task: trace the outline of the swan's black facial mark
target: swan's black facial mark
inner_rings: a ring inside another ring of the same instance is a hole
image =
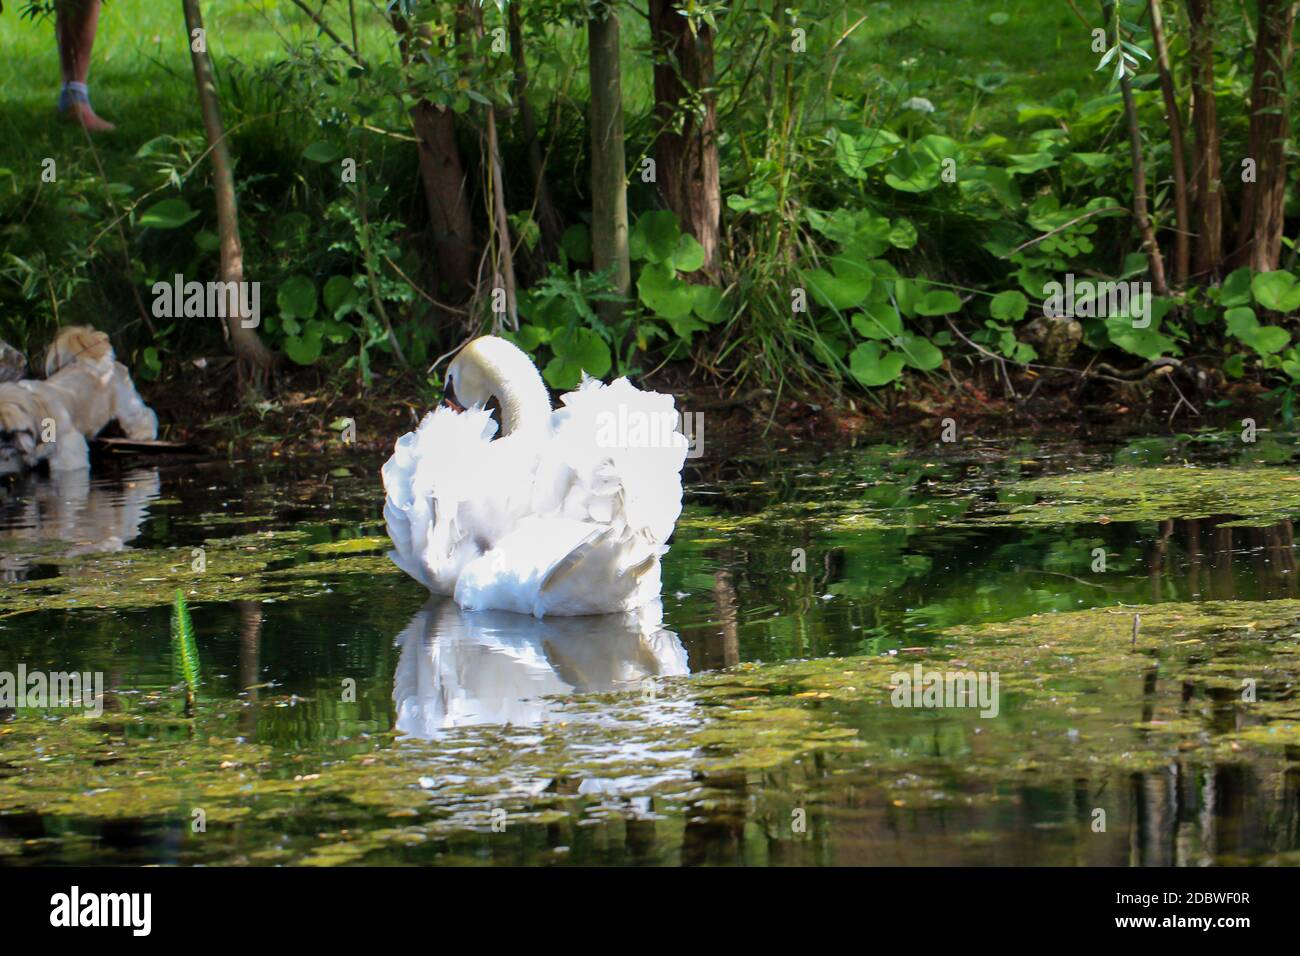
[[[449,376],[447,380],[442,403],[459,413],[465,411],[465,407],[456,398],[454,378]]]
[[[497,435],[500,436],[503,425],[502,418],[502,414],[500,404],[496,396],[492,396],[485,407],[490,413],[492,418],[496,423],[498,427]]]

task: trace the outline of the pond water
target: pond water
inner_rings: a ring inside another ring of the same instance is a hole
[[[1173,864],[1300,863],[1300,614],[1292,522],[1300,513],[1299,449],[1291,435],[1206,433],[1123,443],[980,442],[825,450],[792,448],[689,462],[686,509],[665,562],[663,603],[633,616],[539,621],[503,613],[471,614],[429,596],[387,562],[376,457],[105,465],[89,480],[21,479],[0,497],[0,671],[101,673],[103,709],[16,700],[0,708],[0,864]],[[188,697],[170,619],[180,589],[192,619],[199,676]],[[932,675],[973,674],[983,695],[977,702],[921,694]]]

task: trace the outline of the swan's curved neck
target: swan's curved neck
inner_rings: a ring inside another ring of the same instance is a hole
[[[501,407],[501,437],[520,434],[540,434],[549,427],[551,408],[549,393],[537,369],[524,353],[504,355],[492,369],[496,383],[495,394]]]

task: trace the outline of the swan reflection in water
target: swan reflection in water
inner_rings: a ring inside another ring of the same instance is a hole
[[[451,599],[437,598],[427,603],[395,640],[400,650],[393,691],[398,731],[427,739],[448,728],[476,724],[536,725],[549,719],[559,703],[546,697],[581,692],[638,691],[645,679],[688,674],[686,651],[676,634],[662,627],[662,605],[658,600],[626,614],[540,619],[510,612],[461,610]]]
[[[136,468],[112,477],[94,477],[86,470],[47,475],[24,474],[0,488],[0,581],[15,582],[26,580],[31,568],[52,557],[65,558],[120,551],[140,535],[151,503],[160,497],[160,478],[157,468]]]

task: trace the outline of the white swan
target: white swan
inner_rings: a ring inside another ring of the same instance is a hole
[[[563,407],[552,411],[547,387],[527,354],[502,338],[487,336],[473,340],[456,357],[447,371],[448,396],[458,405],[442,405],[425,417],[416,431],[402,436],[382,471],[386,492],[385,517],[396,564],[435,593],[451,595],[466,610],[504,610],[541,616],[613,613],[632,610],[660,596],[660,560],[681,509],[681,471],[687,451],[672,396],[641,391],[622,378],[607,386],[591,378],[562,397]],[[494,398],[500,410],[500,438],[487,406]]]

